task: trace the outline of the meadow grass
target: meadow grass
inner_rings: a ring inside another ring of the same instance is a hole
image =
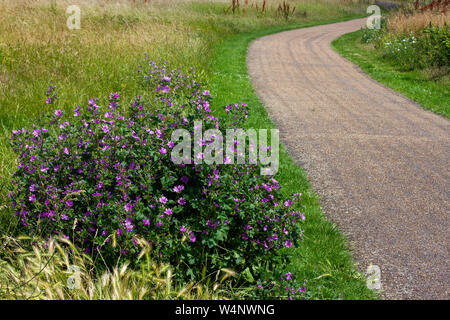
[[[334,49],[344,57],[356,64],[371,77],[392,89],[419,103],[424,108],[441,115],[450,118],[450,78],[448,74],[440,75],[440,70],[435,68],[430,68],[422,70],[404,71],[399,70],[398,65],[386,59],[383,59],[382,52],[373,48],[373,45],[367,45],[361,43],[362,30],[344,35],[332,42]]]
[[[11,223],[6,193],[10,177],[16,166],[16,158],[7,144],[12,129],[29,125],[38,115],[56,107],[45,104],[45,92],[50,84],[56,85],[60,96],[58,107],[69,108],[86,103],[90,97],[105,97],[109,92],[118,91],[125,103],[132,100],[136,94],[152,94],[145,91],[137,70],[146,55],[157,61],[167,61],[169,65],[185,69],[194,66],[201,79],[211,87],[218,116],[225,114],[220,107],[232,102],[244,101],[251,107],[247,127],[269,128],[274,127],[261,103],[256,96],[246,70],[246,50],[252,39],[274,32],[359,17],[365,10],[365,6],[348,1],[330,0],[306,0],[292,1],[296,7],[294,15],[287,20],[275,16],[276,0],[272,1],[264,15],[252,7],[250,1],[246,11],[233,14],[225,13],[229,1],[114,1],[80,2],[82,13],[81,30],[67,30],[65,9],[71,2],[39,0],[33,2],[0,0],[0,121],[0,211],[0,233],[7,233]],[[312,192],[305,174],[283,149],[278,177],[286,193],[302,192],[306,210],[305,238],[290,268],[301,279],[307,280],[308,291],[316,298],[370,299],[375,297],[374,293],[367,289],[363,277],[357,273],[343,236],[322,214],[317,196]]]

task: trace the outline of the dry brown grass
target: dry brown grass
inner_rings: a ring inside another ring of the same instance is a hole
[[[75,33],[66,27],[67,15],[63,13],[72,1],[59,1],[54,6],[50,0],[37,0],[31,1],[20,0],[14,1],[0,0],[0,9],[2,13],[0,17],[0,41],[6,43],[20,42],[25,45],[41,45],[58,44],[62,47],[70,47],[74,40],[85,46],[93,45],[98,46],[107,45],[119,48],[129,47],[149,49],[148,44],[157,47],[162,47],[161,43],[184,42],[191,42],[189,38],[189,28],[181,21],[174,19],[167,23],[160,17],[163,11],[166,16],[174,16],[170,7],[181,0],[164,2],[159,1],[130,0],[112,1],[105,0],[95,1],[78,1],[82,15],[82,28]],[[159,5],[160,2],[165,5]]]
[[[426,11],[414,10],[412,13],[400,12],[390,17],[387,22],[387,28],[390,33],[397,34],[401,34],[413,32],[414,33],[422,29],[431,25],[437,27],[441,27],[445,25],[445,24],[450,25],[450,11],[443,12],[437,11]]]
[[[308,15],[306,12],[315,14],[320,12],[321,14],[338,9],[343,10],[353,10],[358,7],[363,12],[369,3],[375,0],[216,0],[215,2],[228,2],[228,7],[223,11],[226,13],[239,14],[244,15],[250,13],[257,13],[261,16],[266,15],[271,15],[278,18],[287,16],[293,16],[296,9],[303,9],[302,14],[299,14],[298,17],[305,17]]]

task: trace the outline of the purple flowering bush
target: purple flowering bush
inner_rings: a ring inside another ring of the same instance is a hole
[[[237,127],[247,116],[247,107],[243,104],[226,106],[233,119],[232,124],[212,116],[212,96],[196,80],[195,73],[185,74],[177,70],[168,70],[149,61],[149,69],[144,72],[145,81],[154,98],[146,101],[138,96],[128,108],[123,107],[118,93],[112,93],[104,105],[97,99],[91,99],[85,106],[77,106],[72,113],[57,110],[29,128],[13,131],[11,142],[19,163],[11,184],[11,203],[22,230],[29,235],[37,234],[46,237],[57,235],[70,239],[77,247],[92,255],[102,255],[102,261],[113,264],[120,255],[132,262],[139,253],[138,239],[145,239],[151,246],[152,258],[172,265],[180,279],[200,279],[222,268],[230,268],[238,272],[248,269],[252,276],[262,284],[264,280],[280,277],[289,258],[288,251],[297,245],[302,236],[301,222],[304,218],[299,193],[288,199],[281,195],[279,183],[271,177],[259,175],[259,165],[239,165],[175,164],[171,158],[171,151],[177,141],[171,141],[171,133],[178,128],[184,128],[192,133],[194,120],[203,120],[204,129]],[[51,87],[47,93],[47,104],[57,101],[55,87]]]
[[[287,273],[279,275],[279,280],[277,281],[272,280],[262,284],[262,281],[258,281],[257,289],[255,297],[264,299],[279,298],[284,297],[290,300],[310,298],[305,286],[307,281],[304,281],[302,285],[298,285],[297,281],[291,272],[287,272]]]

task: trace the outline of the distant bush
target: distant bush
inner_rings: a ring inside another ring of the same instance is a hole
[[[397,13],[392,16],[382,20],[381,29],[364,29],[361,40],[362,43],[371,43],[382,52],[385,58],[395,63],[400,69],[407,70],[420,69],[434,67],[449,67],[450,63],[450,27],[445,21],[448,13],[413,11],[408,13],[404,11]]]
[[[178,278],[189,280],[203,278],[218,270],[229,268],[239,273],[247,269],[260,284],[267,279],[279,279],[289,259],[282,249],[297,246],[302,235],[300,222],[304,219],[298,193],[291,198],[282,197],[279,183],[271,177],[259,175],[259,165],[215,165],[199,164],[177,165],[171,160],[170,152],[176,142],[171,140],[171,134],[177,128],[184,128],[193,133],[194,120],[201,119],[205,130],[211,128],[230,128],[226,120],[214,117],[211,113],[212,96],[197,81],[194,73],[189,75],[176,70],[169,71],[149,60],[149,69],[144,75],[150,89],[155,92],[155,100],[145,101],[138,96],[128,110],[122,108],[119,94],[111,93],[108,106],[102,106],[98,100],[92,98],[86,106],[77,106],[72,115],[59,110],[43,118],[30,129],[15,130],[11,139],[13,150],[17,153],[19,164],[12,181],[10,196],[15,213],[23,231],[45,237],[57,235],[71,240],[77,248],[113,266],[119,256],[132,262],[140,250],[136,240],[141,237],[150,244],[152,260],[172,265]],[[234,115],[234,126],[245,120],[248,111],[244,104],[226,106],[228,112]],[[47,104],[57,100],[55,88],[51,87],[47,94]]]
[[[382,40],[382,50],[386,58],[390,59],[406,70],[419,69],[430,67],[441,67],[450,65],[450,28],[448,27],[436,28],[432,27],[426,28],[416,34],[412,34],[401,36],[395,36],[391,37],[387,36]]]

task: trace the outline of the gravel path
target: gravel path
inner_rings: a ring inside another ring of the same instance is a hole
[[[420,108],[417,104],[394,92],[366,76],[358,67],[339,56],[330,46],[331,41],[343,34],[357,30],[365,24],[365,19],[285,32],[260,38],[250,45],[248,56],[249,73],[258,95],[280,130],[281,139],[296,163],[305,169],[314,188],[322,199],[321,203],[326,216],[344,232],[361,271],[365,271],[369,263],[380,266],[383,297],[389,299],[449,299],[450,189],[450,121]]]

